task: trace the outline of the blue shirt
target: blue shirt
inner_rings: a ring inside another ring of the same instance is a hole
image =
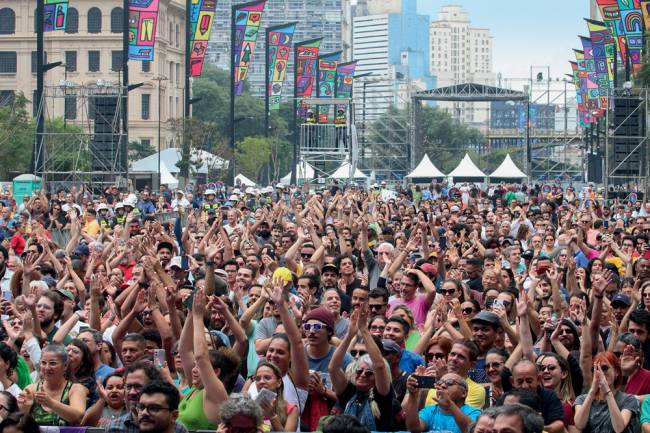
[[[452,414],[443,412],[439,405],[435,405],[427,406],[419,411],[419,417],[427,426],[427,430],[443,431],[447,431],[455,433],[462,433],[461,429],[458,427]],[[461,411],[471,419],[471,421],[476,421],[481,414],[480,410],[466,404],[463,404],[460,408]]]
[[[402,353],[399,365],[400,369],[408,374],[414,373],[417,366],[420,365],[425,365],[424,358],[421,356],[413,352],[407,350],[403,350]]]
[[[102,363],[99,368],[98,367],[95,371],[95,376],[96,380],[100,380],[103,382],[106,377],[111,374],[115,371],[115,369],[107,365]]]

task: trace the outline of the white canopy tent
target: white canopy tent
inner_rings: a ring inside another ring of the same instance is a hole
[[[330,175],[330,179],[347,180],[345,179],[362,180],[366,180],[367,176],[356,167],[354,173],[351,173],[352,167],[349,161],[345,161],[341,166]]]
[[[315,176],[315,170],[310,164],[303,160],[301,160],[296,167],[296,181],[300,183],[305,181],[312,180]],[[287,175],[280,179],[280,182],[285,185],[289,185],[291,182],[291,171]]]
[[[490,179],[524,179],[528,176],[521,170],[520,170],[512,160],[509,153],[507,154],[500,166],[490,175]]]
[[[434,165],[426,153],[416,168],[410,173],[405,177],[412,180],[417,183],[428,183],[435,179],[441,179],[446,176]]]
[[[252,186],[250,187],[256,186],[256,183],[240,173],[234,178],[235,185],[240,184],[247,187]]]
[[[178,179],[171,174],[168,169],[167,166],[161,163],[161,170],[160,183],[163,184],[167,185],[169,188],[173,189],[177,188],[179,183]]]
[[[201,150],[194,150],[191,155],[191,160],[197,168],[198,174],[208,174],[209,169],[222,169],[227,168],[229,162],[209,152]],[[181,160],[181,149],[177,148],[168,148],[160,152],[161,178],[163,173],[163,166],[165,166],[168,172],[174,175],[179,173],[180,169],[175,164]],[[154,173],[158,172],[158,152],[130,164],[131,166],[131,171],[135,173]]]
[[[461,181],[485,181],[486,176],[473,162],[468,154],[465,155],[458,165],[454,170],[447,175],[452,178],[453,178],[454,182]]]

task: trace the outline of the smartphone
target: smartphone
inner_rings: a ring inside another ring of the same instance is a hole
[[[163,349],[155,349],[153,353],[153,362],[155,367],[158,368],[163,368],[166,360],[166,351]]]
[[[504,307],[504,305],[503,301],[498,299],[494,299],[492,303],[492,307],[498,306],[503,307]]]
[[[441,250],[446,250],[447,238],[443,236],[439,238],[439,246]]]
[[[435,388],[436,378],[431,376],[426,376],[415,375],[411,376],[414,377],[417,381],[417,388],[430,389],[431,389]]]
[[[544,275],[549,269],[549,268],[545,266],[540,266],[542,267],[537,267],[536,270],[537,275]]]
[[[255,398],[255,402],[259,404],[260,404],[265,401],[270,403],[271,402],[272,402],[276,399],[277,395],[275,392],[262,388],[264,389],[259,390],[257,397]]]
[[[607,219],[603,220],[603,224],[605,229],[608,229],[609,227],[609,220],[605,220]]]

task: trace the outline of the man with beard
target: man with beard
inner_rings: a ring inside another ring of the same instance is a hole
[[[180,256],[174,256],[168,263],[165,268],[167,272],[175,283],[179,286],[183,285],[187,281],[188,273],[187,265],[183,267],[183,258]]]
[[[230,291],[234,291],[236,287],[237,274],[239,267],[238,263],[233,259],[231,259],[224,262],[222,266],[227,275],[227,281],[228,287]]]
[[[174,246],[169,242],[163,241],[158,244],[157,249],[157,256],[163,268],[167,266],[172,258],[174,249]]]
[[[642,344],[643,352],[643,368],[650,369],[650,340],[649,336],[650,326],[650,313],[646,310],[641,310],[637,309],[630,314],[629,319],[628,331],[636,336]]]
[[[626,295],[622,293],[616,293],[611,300],[611,304],[612,313],[618,324],[620,325],[626,313],[629,308],[631,303],[630,298]]]
[[[473,368],[469,373],[469,377],[474,381],[478,383],[486,383],[489,381],[485,367],[485,357],[488,351],[495,346],[496,342],[502,337],[503,331],[501,326],[499,317],[495,313],[486,311],[481,311],[472,318],[471,325],[474,337],[473,339],[479,347],[479,354]]]
[[[137,362],[127,367],[125,371],[124,381],[125,395],[125,402],[128,413],[110,423],[106,429],[106,433],[140,433],[140,429],[138,421],[138,414],[137,410],[143,390],[148,383],[155,382],[162,382],[162,378],[159,372],[147,362]],[[175,433],[187,433],[187,429],[182,425],[176,422],[175,425]]]
[[[237,271],[235,284],[237,288],[243,296],[247,295],[250,287],[254,280],[255,271],[247,266],[242,266]]]
[[[136,407],[138,418],[138,425],[141,433],[176,433],[176,422],[178,415],[178,408],[180,400],[178,391],[173,385],[163,382],[149,382],[143,389],[139,402]]]
[[[267,221],[262,221],[258,224],[255,236],[256,234],[256,240],[257,244],[261,247],[265,244],[272,243],[273,241],[273,237],[269,225]]]
[[[626,380],[625,393],[635,395],[643,395],[650,394],[650,372],[642,367],[643,363],[643,354],[641,342],[632,334],[627,332],[618,336],[613,351],[620,359],[621,369]]]
[[[338,287],[339,268],[336,265],[329,263],[323,266],[321,270],[321,293],[323,293],[329,289],[336,289],[341,300],[341,312],[351,313],[351,302],[350,297]]]
[[[35,303],[32,304],[32,300],[30,298],[34,299],[33,295],[26,297],[26,302],[32,311],[33,318],[39,321],[41,329],[47,336],[49,344],[51,343],[58,329],[55,325],[60,318],[63,312],[64,305],[60,295],[52,291],[44,291]],[[72,340],[68,335],[64,339],[64,344],[67,344]]]

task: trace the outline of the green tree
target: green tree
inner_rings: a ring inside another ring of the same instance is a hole
[[[258,137],[247,137],[238,143],[236,151],[236,171],[240,172],[251,179],[258,179],[262,169],[269,161],[271,154],[271,140],[265,137],[256,136]]]
[[[0,166],[0,174],[4,180],[10,171],[26,172],[29,170],[29,166],[33,151],[35,132],[34,125],[26,108],[27,100],[21,92],[14,96],[13,103],[0,108],[0,151],[3,156]]]
[[[130,162],[137,161],[153,154],[156,153],[156,148],[150,143],[139,141],[133,141],[129,143],[129,147],[128,151],[129,153],[128,158]]]

